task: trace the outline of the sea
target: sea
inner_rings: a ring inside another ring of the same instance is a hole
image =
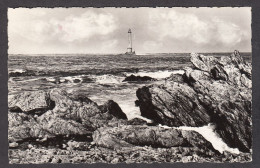
[[[190,61],[190,53],[161,53],[157,54],[130,55],[118,54],[71,54],[27,55],[8,55],[8,71],[9,75],[8,84],[9,98],[15,94],[28,91],[43,90],[49,90],[55,88],[60,88],[65,90],[69,93],[79,92],[83,94],[100,105],[109,100],[113,100],[118,103],[121,108],[126,114],[129,120],[136,117],[149,121],[148,119],[141,117],[139,108],[135,106],[136,94],[136,90],[146,85],[165,82],[165,78],[170,77],[171,74],[184,74],[183,69],[187,67],[193,67]],[[214,126],[210,124],[202,127],[180,127],[177,129],[193,130],[199,133],[212,144],[215,149],[221,152],[226,151],[234,153],[239,153],[238,149],[229,148],[223,141],[214,131]],[[156,79],[156,81],[128,82],[123,80],[130,75],[141,76],[148,76]],[[232,55],[228,53],[200,53],[206,56],[211,56],[218,57]],[[251,62],[251,53],[240,53],[246,62]]]
[[[129,119],[140,116],[139,108],[135,106],[136,94],[136,90],[143,86],[152,84],[162,82],[173,73],[178,74],[182,74],[185,67],[192,67],[189,53],[161,53],[157,54],[130,55],[118,54],[107,54],[103,55],[99,54],[59,54],[37,55],[8,55],[8,71],[9,75],[8,86],[9,96],[22,92],[40,90],[47,90],[55,88],[61,88],[65,90],[69,93],[80,92],[88,97],[100,105],[104,103],[108,100],[113,100],[118,103]],[[142,76],[148,76],[157,79],[157,81],[133,82],[125,82],[124,79],[129,75]],[[203,53],[203,55],[216,56],[228,56],[232,53]],[[241,53],[242,55],[247,61],[251,61],[251,53]]]

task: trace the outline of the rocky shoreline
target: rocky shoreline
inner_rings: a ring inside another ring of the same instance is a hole
[[[8,119],[9,123],[8,135],[9,143],[9,163],[94,163],[98,162],[113,163],[118,163],[122,162],[131,163],[174,162],[247,162],[252,160],[252,129],[251,102],[252,96],[251,65],[245,62],[237,51],[229,57],[222,57],[218,58],[196,54],[191,54],[191,61],[194,67],[184,69],[184,75],[177,74],[165,79],[164,83],[145,86],[137,90],[136,94],[138,99],[135,103],[140,107],[141,116],[150,119],[152,124],[139,118],[128,120],[126,115],[115,101],[109,99],[104,105],[98,105],[83,94],[75,92],[70,94],[60,89],[53,89],[49,91],[38,91],[26,92],[9,97]],[[237,154],[225,151],[221,153],[212,146],[202,135],[195,131],[177,129],[176,127],[185,126],[198,127],[210,124],[215,126],[214,130],[230,148],[238,148],[241,153]],[[129,81],[151,80],[152,78],[143,79],[132,76]],[[162,127],[158,125],[164,125],[169,127]]]

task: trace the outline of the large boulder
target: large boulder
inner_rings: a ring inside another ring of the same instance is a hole
[[[201,126],[213,122],[216,126],[216,131],[230,147],[238,148],[244,152],[249,152],[252,144],[252,129],[251,106],[252,95],[251,66],[250,64],[245,62],[236,50],[235,53],[230,56],[225,56],[218,58],[211,56],[205,56],[198,54],[191,54],[191,61],[195,68],[186,68],[183,77],[183,83],[168,81],[164,84],[160,85],[154,85],[146,87],[143,87],[137,90],[138,103],[141,111],[141,115],[162,124],[170,126],[179,126],[183,125],[188,126]]]
[[[12,96],[13,97],[10,97],[8,105],[10,111],[18,112],[31,113],[41,113],[48,110],[53,108],[54,105],[50,98],[50,96],[47,92],[41,91],[35,91],[33,92],[26,92]]]
[[[173,126],[202,126],[210,122],[210,117],[207,112],[207,110],[200,104],[198,100],[197,93],[191,88],[187,85],[173,82],[168,82],[163,85],[154,85],[147,87],[145,86],[137,90],[136,94],[139,100],[138,102],[142,116],[146,117],[152,120],[156,123],[160,123],[164,125]]]
[[[93,135],[93,141],[99,146],[113,149],[117,149],[126,147],[141,146],[151,146],[155,148],[160,148],[181,147],[197,147],[202,149],[207,150],[215,151],[212,145],[199,134],[197,132],[193,131],[182,130],[174,128],[164,128],[156,126],[151,126],[129,125],[122,125],[119,127],[102,127],[96,130]]]
[[[58,89],[54,89],[48,92],[40,92],[42,96],[43,95],[49,95],[37,97],[33,95],[39,94],[39,92],[30,92],[16,96],[10,100],[14,102],[15,98],[24,98],[20,95],[26,95],[31,99],[25,99],[23,103],[30,107],[30,111],[35,110],[34,108],[39,109],[40,105],[33,106],[33,102],[42,102],[46,101],[46,96],[48,101],[52,102],[52,108],[50,109],[44,107],[41,114],[37,115],[33,115],[30,113],[23,113],[27,111],[9,111],[8,115],[9,125],[9,141],[19,141],[24,140],[30,138],[49,138],[57,136],[82,135],[89,134],[98,128],[107,125],[111,126],[116,125],[120,120],[124,123],[128,122],[121,119],[126,119],[125,115],[120,108],[114,101],[110,101],[104,105],[100,108],[97,104],[85,96],[79,94],[78,96],[75,92],[74,96],[69,95],[66,91]]]

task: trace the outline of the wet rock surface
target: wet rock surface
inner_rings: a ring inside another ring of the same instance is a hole
[[[243,61],[243,59],[236,50],[235,53],[228,57],[217,58],[209,56],[205,56],[198,54],[191,54],[191,61],[195,68],[186,68],[183,77],[184,83],[169,81],[161,85],[146,86],[137,90],[138,103],[141,111],[141,115],[153,120],[158,123],[164,124],[170,126],[200,126],[211,122],[216,124],[216,131],[230,147],[238,148],[245,153],[250,151],[252,144],[252,131],[251,104],[252,97],[251,65]]]

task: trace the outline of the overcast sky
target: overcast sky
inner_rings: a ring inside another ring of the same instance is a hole
[[[127,32],[130,27],[133,33],[133,48],[138,53],[200,52],[231,52],[236,49],[240,51],[251,51],[251,8],[247,7],[239,8],[233,8],[227,7],[225,8],[38,8],[28,9],[24,8],[8,9],[8,24],[9,54],[35,54],[58,53],[122,53],[126,52],[127,44]]]

